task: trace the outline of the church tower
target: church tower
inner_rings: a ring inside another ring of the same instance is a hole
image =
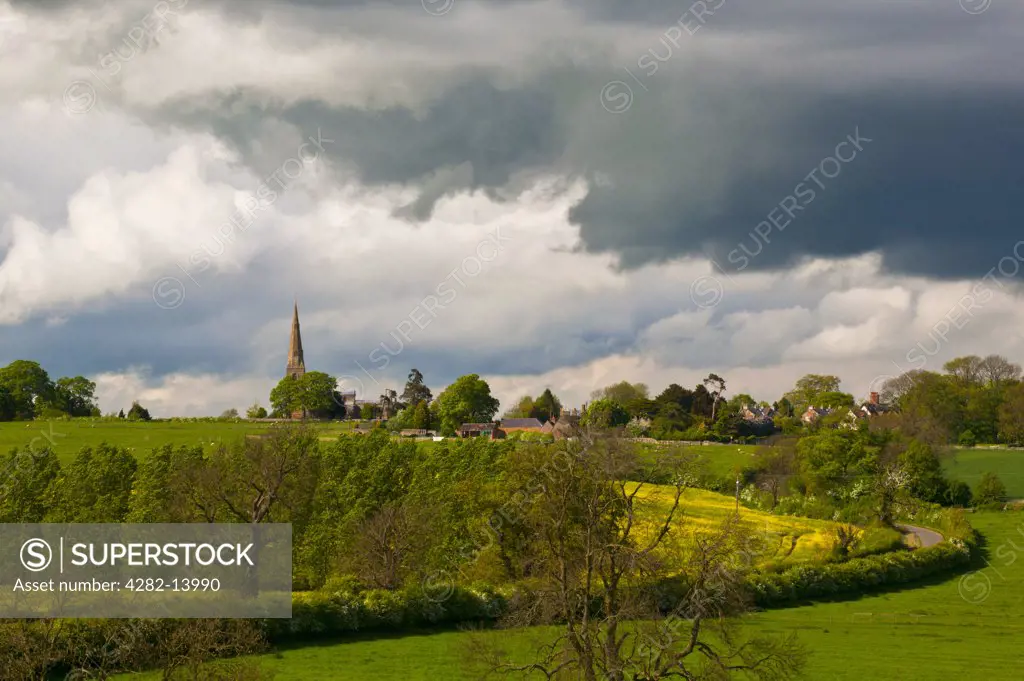
[[[298,378],[305,374],[305,368],[297,304],[296,300],[294,309],[286,373],[286,377]]]

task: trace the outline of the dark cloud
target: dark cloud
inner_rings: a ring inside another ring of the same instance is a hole
[[[800,37],[754,64],[711,53],[698,66],[672,54],[662,69],[637,84],[624,73],[631,63],[588,62],[551,65],[520,86],[498,88],[484,72],[466,73],[459,83],[440,92],[422,113],[399,108],[373,112],[309,101],[292,106],[275,105],[244,90],[174,105],[159,112],[167,120],[210,130],[232,143],[260,173],[271,173],[295,141],[273,138],[281,121],[304,133],[318,129],[337,140],[327,155],[338,168],[354,169],[367,184],[407,183],[422,187],[419,200],[396,211],[414,220],[428,217],[437,198],[469,187],[500,195],[518,173],[555,173],[592,180],[592,190],[571,215],[580,224],[584,250],[617,253],[626,268],[688,255],[712,254],[725,270],[779,268],[805,256],[844,257],[878,249],[892,271],[943,277],[973,276],[985,273],[1011,248],[1024,220],[1024,205],[1013,199],[1022,179],[1024,80],[1013,75],[1013,55],[1024,56],[1012,33],[991,16],[969,16],[953,2],[950,7],[898,6],[887,3],[724,3],[694,40],[780,34]],[[785,230],[758,237],[751,234],[842,141],[857,129],[873,141],[824,186]],[[659,0],[642,7],[609,2],[569,3],[597,20],[670,24],[690,6]],[[977,60],[950,71],[909,63],[915,50],[940,50],[947,46],[967,55],[977,48]],[[632,109],[616,116],[600,109],[598,93],[607,79],[622,79],[635,90]],[[651,48],[665,55],[668,44],[648,28]],[[268,1],[259,6],[290,4],[311,10],[327,3]],[[894,61],[877,64],[878,54],[891,55]]]

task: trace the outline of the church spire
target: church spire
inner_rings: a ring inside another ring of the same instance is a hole
[[[297,304],[297,299],[295,302],[293,316],[286,374],[288,376],[296,378],[302,376],[305,372],[305,368]]]

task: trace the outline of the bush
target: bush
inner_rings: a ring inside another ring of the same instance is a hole
[[[875,588],[916,581],[932,575],[956,569],[968,565],[977,543],[977,535],[967,522],[963,510],[945,511],[932,507],[912,520],[926,522],[945,533],[946,541],[931,547],[916,550],[893,552],[852,559],[846,562],[821,565],[801,565],[776,573],[755,573],[748,578],[747,585],[751,598],[760,607],[774,607],[851,593],[861,593]]]
[[[1007,497],[1007,491],[1005,485],[994,473],[988,472],[983,475],[974,492],[974,498],[975,504],[980,506],[991,504],[997,504],[1005,502]]]
[[[974,447],[976,444],[976,438],[973,432],[968,429],[961,433],[958,439],[958,444],[962,447]]]
[[[351,580],[331,581],[320,591],[293,594],[292,618],[267,620],[265,624],[269,641],[275,643],[295,639],[368,631],[399,631],[440,624],[449,624],[496,619],[506,611],[508,597],[487,584],[475,584],[470,587],[444,585],[428,590],[419,585],[396,591],[362,590]]]

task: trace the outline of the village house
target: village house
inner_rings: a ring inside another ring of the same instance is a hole
[[[497,423],[463,423],[458,430],[458,435],[460,438],[483,437],[494,440],[505,438],[506,434]]]
[[[542,422],[536,418],[511,418],[503,419],[500,423],[500,429],[506,433],[522,431],[527,432],[541,432],[544,426]]]
[[[540,432],[553,435],[556,440],[565,439],[571,437],[578,428],[581,414],[579,410],[575,408],[571,410],[563,408],[560,414],[557,418],[553,417],[546,423],[543,426]],[[585,412],[586,406],[584,403],[583,409]]]
[[[801,417],[801,421],[806,424],[813,424],[821,417],[829,415],[832,411],[831,409],[822,407],[823,408],[817,408],[812,405],[811,404]]]
[[[753,405],[742,404],[739,414],[745,420],[757,424],[772,424],[776,411],[771,407],[765,407]]]
[[[869,399],[858,407],[849,410],[848,420],[853,424],[861,420],[870,419],[885,414],[889,413],[893,410],[889,405],[881,404],[878,392],[870,392]]]

